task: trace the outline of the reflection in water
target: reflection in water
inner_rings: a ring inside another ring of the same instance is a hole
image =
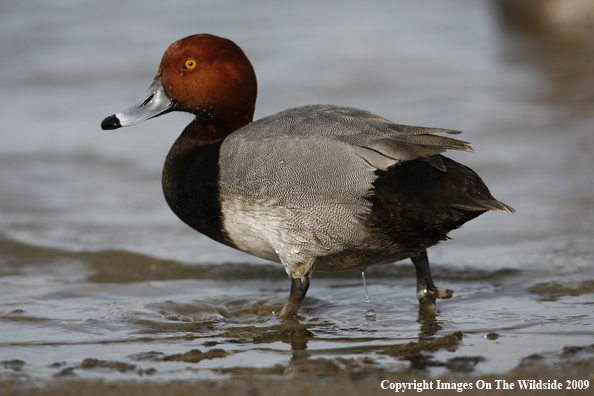
[[[549,83],[550,88],[544,94],[546,102],[556,105],[565,105],[580,113],[591,114],[594,102],[594,0],[498,0],[502,25],[513,35],[509,37],[513,42],[506,46],[506,57],[509,62],[528,64],[541,72]]]
[[[383,345],[372,348],[378,355],[388,355],[402,361],[409,361],[411,370],[420,370],[425,371],[432,367],[446,367],[453,371],[472,371],[475,365],[482,361],[482,357],[460,357],[445,361],[437,360],[434,356],[434,352],[444,349],[454,353],[463,337],[462,332],[436,337],[437,333],[442,329],[443,323],[437,319],[438,313],[434,310],[420,307],[417,321],[420,325],[418,341]],[[291,358],[283,373],[327,373],[338,368],[348,372],[361,371],[374,361],[367,359],[360,359],[356,357],[349,360],[337,358],[329,360],[322,359],[306,351],[308,342],[315,340],[316,335],[308,328],[312,325],[306,325],[296,319],[285,319],[281,324],[262,328],[250,327],[250,331],[260,334],[254,338],[254,343],[264,342],[269,343],[280,341],[291,345]],[[353,352],[357,351],[357,342],[350,348]],[[369,348],[361,348],[360,352],[370,352]]]
[[[307,358],[310,356],[306,351],[308,341],[314,338],[314,334],[308,330],[306,325],[299,322],[299,318],[292,318],[288,320],[284,319],[283,324],[278,330],[278,335],[282,341],[290,344],[291,346],[292,355],[291,362]]]
[[[389,355],[401,360],[410,361],[410,369],[425,370],[430,367],[447,366],[448,363],[435,360],[432,353],[444,348],[451,351],[455,351],[459,342],[462,338],[462,332],[444,336],[435,337],[443,327],[443,322],[437,319],[438,314],[436,310],[420,307],[417,322],[420,326],[418,341],[379,346],[374,348],[377,353]],[[283,319],[282,324],[259,328],[251,327],[250,331],[260,334],[254,338],[254,343],[264,342],[269,343],[280,341],[291,345],[291,358],[285,372],[297,372],[310,371],[307,367],[314,366],[319,370],[321,362],[328,363],[322,359],[312,358],[312,354],[307,352],[307,344],[316,338],[315,334],[304,324],[297,319]],[[344,369],[348,366],[346,362],[334,359],[330,361],[330,365],[337,365]],[[354,347],[353,352],[358,348]],[[480,359],[474,363],[479,363]]]
[[[437,321],[438,312],[434,309],[427,308],[420,305],[417,321],[420,325],[419,338],[421,340],[426,340],[433,339],[436,334],[443,328],[443,322],[438,320]]]
[[[457,332],[452,334],[428,340],[420,340],[417,342],[411,342],[407,344],[395,345],[384,348],[379,354],[385,354],[397,358],[401,360],[410,362],[410,368],[414,370],[426,371],[429,367],[446,366],[447,362],[437,361],[432,354],[442,349],[452,352],[456,351],[463,336],[462,332]]]

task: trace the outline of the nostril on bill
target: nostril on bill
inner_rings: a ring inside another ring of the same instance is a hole
[[[148,104],[154,97],[154,93],[150,95],[142,104],[142,106],[144,106]]]

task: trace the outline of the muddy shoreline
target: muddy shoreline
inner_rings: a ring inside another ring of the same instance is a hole
[[[275,395],[279,396],[290,395],[383,395],[395,393],[390,384],[409,384],[409,389],[397,393],[412,392],[434,395],[450,395],[454,393],[495,395],[520,394],[527,391],[520,388],[527,385],[531,395],[575,395],[587,395],[594,385],[594,345],[584,348],[566,348],[558,354],[567,360],[552,362],[548,356],[536,355],[525,358],[518,367],[503,375],[465,375],[460,373],[436,378],[427,377],[413,370],[409,373],[392,373],[375,369],[366,371],[364,364],[345,361],[311,361],[301,366],[299,370],[277,367],[255,370],[237,368],[231,378],[217,381],[177,381],[155,382],[141,377],[137,380],[118,381],[77,379],[75,374],[46,381],[30,383],[24,379],[0,381],[0,394],[4,396],[29,395],[33,396],[106,395],[114,396],[155,395],[181,396],[186,395]],[[556,384],[561,387],[555,390],[542,389]],[[424,383],[424,389],[420,392],[413,387]],[[590,382],[585,390],[585,381]]]
[[[481,356],[456,357],[445,361],[434,360],[432,353],[440,349],[455,349],[464,336],[460,331],[447,336],[389,347],[382,352],[410,364],[406,370],[392,372],[376,364],[371,358],[361,357],[325,359],[311,357],[304,351],[294,351],[290,364],[262,368],[242,367],[220,370],[221,379],[196,381],[166,381],[150,379],[157,370],[144,365],[88,358],[76,365],[66,366],[55,363],[56,373],[51,380],[31,381],[24,369],[28,363],[18,360],[0,362],[5,369],[12,372],[0,382],[0,395],[106,395],[186,395],[190,394],[211,395],[362,395],[378,395],[390,392],[425,392],[436,396],[461,392],[475,394],[479,391],[483,394],[495,395],[529,391],[534,395],[549,394],[553,389],[556,395],[588,394],[589,385],[594,386],[594,344],[587,346],[564,347],[561,351],[532,355],[524,358],[517,367],[502,375],[475,373],[475,365],[486,358]],[[194,365],[205,359],[216,359],[228,355],[223,349],[212,348],[208,351],[192,350],[182,354],[166,355],[154,352],[132,357],[135,361],[176,361]],[[423,370],[429,365],[448,367],[449,375],[433,377]],[[138,379],[110,380],[110,375],[118,372],[132,372],[138,375]],[[102,380],[80,379],[81,371],[102,371]],[[299,331],[287,330],[284,335],[294,340],[300,337]],[[496,333],[489,333],[492,340],[498,337]]]

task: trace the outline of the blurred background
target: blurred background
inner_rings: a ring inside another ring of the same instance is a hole
[[[82,371],[80,362],[88,357],[137,365],[134,355],[151,350],[169,354],[216,345],[228,355],[199,363],[191,373],[186,364],[150,360],[161,380],[216,377],[223,367],[262,367],[294,364],[295,356],[333,359],[346,356],[369,357],[375,370],[440,375],[452,370],[446,362],[469,355],[482,357],[464,366],[476,373],[505,373],[521,364],[526,357],[540,352],[554,364],[563,346],[593,344],[594,241],[594,0],[479,0],[279,1],[26,0],[0,2],[0,355],[0,362],[23,361],[24,365],[0,365],[0,378],[48,378],[69,369],[84,378],[128,378],[138,371]],[[176,112],[124,130],[101,131],[102,119],[133,104],[151,84],[165,48],[178,39],[195,33],[210,33],[231,39],[244,50],[257,72],[259,92],[255,119],[303,104],[330,103],[364,108],[398,123],[462,130],[478,153],[451,153],[451,157],[472,167],[486,182],[495,197],[517,209],[516,216],[489,212],[450,235],[455,238],[430,250],[437,285],[456,290],[454,299],[442,302],[436,316],[425,318],[417,312],[412,264],[406,262],[369,270],[371,305],[365,301],[358,273],[315,275],[302,311],[304,331],[298,340],[280,330],[271,312],[281,307],[290,287],[281,267],[220,246],[188,228],[171,213],[161,193],[160,174],[167,151],[191,117]],[[460,331],[465,335],[457,349],[426,352],[422,360],[390,355],[385,349],[394,345],[444,336]],[[377,313],[376,321],[365,320],[365,311],[373,306]]]

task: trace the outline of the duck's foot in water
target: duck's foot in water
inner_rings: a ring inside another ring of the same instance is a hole
[[[417,282],[417,298],[421,307],[426,308],[435,309],[436,305],[435,306],[436,299],[444,299],[451,298],[455,292],[448,289],[435,287],[430,271],[429,262],[426,249],[424,250],[417,255],[411,258],[416,270]]]
[[[291,278],[291,288],[289,298],[287,302],[283,307],[278,317],[284,319],[290,318],[294,318],[297,314],[297,313],[309,287],[309,277],[304,277],[302,278]]]
[[[442,288],[434,288],[432,289],[425,289],[417,292],[417,296],[420,308],[425,308],[436,309],[436,299],[447,299],[453,297],[454,291],[448,289]]]

